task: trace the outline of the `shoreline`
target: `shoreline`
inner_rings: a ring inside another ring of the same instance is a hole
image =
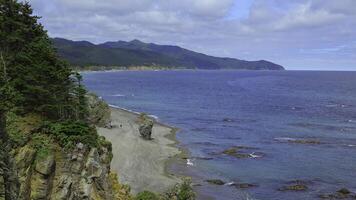
[[[161,193],[181,182],[181,179],[176,175],[169,172],[169,166],[174,163],[179,162],[179,158],[185,151],[177,147],[178,142],[176,138],[176,134],[179,129],[162,123],[150,116],[154,121],[154,126],[152,132],[153,141],[148,141],[144,140],[140,137],[138,129],[139,125],[136,120],[140,113],[110,105],[113,129],[98,128],[98,133],[103,136],[112,143],[113,151],[113,157],[111,165],[111,170],[119,174],[119,178],[121,183],[130,185],[133,194],[146,190]]]

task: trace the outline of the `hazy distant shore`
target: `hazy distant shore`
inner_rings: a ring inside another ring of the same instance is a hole
[[[139,125],[137,121],[138,114],[123,109],[115,108],[111,108],[113,129],[99,128],[98,129],[99,134],[103,136],[112,143],[113,153],[113,159],[111,165],[111,170],[117,172],[122,183],[130,185],[133,193],[135,193],[146,190],[158,192],[163,192],[173,186],[181,180],[167,173],[166,168],[168,162],[181,152],[180,150],[173,145],[177,142],[173,139],[176,130],[174,128],[155,122],[152,135],[154,139],[150,141],[143,140],[140,136],[138,131]]]

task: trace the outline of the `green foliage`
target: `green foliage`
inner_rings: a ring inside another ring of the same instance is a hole
[[[48,135],[40,134],[36,134],[32,136],[31,143],[31,147],[33,147],[36,151],[37,160],[40,160],[46,158],[52,152],[53,148],[54,140],[50,137]]]
[[[10,141],[13,145],[19,146],[23,146],[29,139],[32,133],[39,128],[42,124],[42,120],[40,116],[33,114],[29,114],[25,116],[21,116],[17,115],[13,112],[8,112],[6,116],[6,120],[7,124],[6,128]]]
[[[90,147],[98,147],[98,135],[95,128],[90,126],[85,123],[76,121],[65,121],[63,122],[59,122],[53,123],[49,122],[44,125],[42,129],[43,132],[49,135],[53,135],[58,143],[63,147],[67,148],[71,148],[75,145],[80,142],[89,146]]]
[[[195,194],[192,187],[191,179],[188,178],[184,178],[182,183],[177,185],[163,195],[162,194],[162,199],[165,200],[177,199],[178,200],[195,200]]]
[[[0,0],[0,111],[6,111],[7,108],[15,108],[22,113],[37,113],[51,119],[70,119],[81,120],[85,119],[85,95],[86,91],[81,84],[81,77],[77,74],[72,74],[72,71],[67,63],[59,59],[46,32],[38,21],[39,17],[33,15],[32,9],[28,2],[19,2],[16,0]]]
[[[159,196],[152,192],[148,191],[145,191],[138,193],[135,198],[135,200],[160,200]]]
[[[181,185],[180,184],[179,190],[177,195],[177,199],[180,200],[191,200],[195,199],[195,194],[191,186],[191,181],[189,179],[185,179]]]
[[[108,70],[113,68],[118,69],[133,69],[137,70],[144,69],[231,69],[264,70],[283,70],[283,67],[267,61],[247,61],[230,58],[221,58],[210,56],[195,52],[175,46],[160,45],[144,43],[139,41],[125,42],[119,41],[121,42],[116,43],[96,45],[88,42],[77,42],[59,38],[55,38],[53,41],[58,50],[59,55],[70,62],[74,66],[80,66],[84,69],[94,70],[101,69]]]

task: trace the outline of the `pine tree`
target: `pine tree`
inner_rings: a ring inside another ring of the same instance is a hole
[[[74,113],[71,98],[71,90],[75,81],[72,77],[72,72],[68,65],[57,57],[56,53],[46,32],[43,27],[38,21],[39,17],[33,15],[32,9],[28,2],[18,2],[15,0],[0,0],[0,63],[3,78],[17,93],[17,100],[14,104],[18,111],[25,113],[34,112],[53,119],[63,119],[73,117]]]

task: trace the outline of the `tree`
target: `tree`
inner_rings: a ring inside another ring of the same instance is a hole
[[[3,78],[17,93],[17,100],[14,104],[18,112],[26,113],[35,112],[51,119],[66,119],[71,117],[75,118],[71,100],[72,90],[75,84],[75,79],[71,78],[72,72],[68,64],[58,58],[50,40],[42,25],[38,21],[39,17],[33,15],[32,9],[28,2],[18,2],[15,0],[0,0],[0,65]]]

